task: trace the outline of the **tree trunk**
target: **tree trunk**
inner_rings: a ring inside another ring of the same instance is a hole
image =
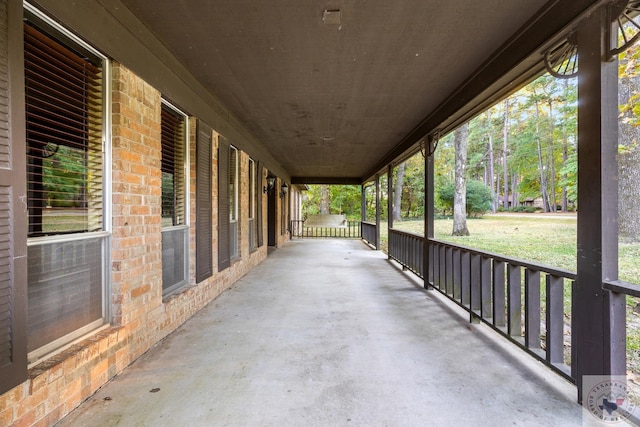
[[[538,161],[538,165],[540,176],[540,188],[543,201],[543,207],[545,212],[549,212],[549,199],[547,191],[547,186],[546,177],[542,153],[540,133],[540,110],[539,101],[535,100],[536,124],[536,140]]]
[[[550,212],[556,212],[557,208],[556,184],[555,167],[554,144],[553,136],[554,134],[554,123],[552,106],[552,102],[550,99],[549,104],[550,135],[549,142],[550,183],[551,196],[550,197]]]
[[[518,176],[516,172],[514,172],[512,176],[511,182],[512,196],[512,207],[519,206],[519,195],[517,191],[518,181]]]
[[[499,196],[501,180],[501,175],[498,173],[496,173],[496,190],[494,194],[494,198],[492,202],[493,209],[493,213],[497,212],[499,205]]]
[[[466,222],[466,168],[467,144],[469,129],[468,123],[466,123],[454,132],[455,161],[454,174],[455,172],[454,193],[454,215],[452,235],[457,236],[468,236],[469,233]]]
[[[632,109],[628,109],[624,114],[624,118],[620,121],[619,144],[619,161],[618,165],[619,171],[619,235],[624,241],[633,242],[640,241],[640,144],[636,141],[640,141],[640,127],[634,125],[634,120],[639,120],[634,115]],[[619,104],[624,105],[629,104],[631,96],[640,93],[640,75],[621,77],[619,87]]]
[[[562,185],[561,204],[561,212],[568,212],[568,195],[567,188],[566,184]],[[568,148],[566,140],[566,136],[564,139],[563,147],[562,160],[563,168],[566,163],[568,159]],[[563,183],[566,182],[567,176],[565,172],[562,176]]]
[[[329,215],[330,213],[330,189],[328,185],[322,185],[320,191],[320,214],[323,215]]]
[[[487,119],[488,127],[487,131],[488,143],[488,175],[486,183],[490,187],[492,196],[491,209],[492,212],[495,213],[497,209],[497,197],[498,189],[495,182],[494,158],[493,145],[493,140],[491,130],[491,112],[490,108],[487,112]]]
[[[619,156],[619,232],[624,241],[631,242],[636,242],[640,241],[640,148],[636,146],[635,148]]]
[[[564,123],[562,127],[562,162],[561,169],[565,169],[564,168],[568,159],[568,137],[566,129],[566,123]],[[568,212],[568,195],[566,182],[567,178],[567,174],[563,172],[561,179],[563,183],[561,191],[561,212]],[[563,83],[564,94],[565,100],[568,93],[568,80],[564,78]]]
[[[508,152],[508,143],[509,121],[509,98],[506,98],[504,104],[504,112],[503,135],[503,183],[504,187],[503,191],[504,193],[503,206],[506,211],[509,207],[509,196],[508,173],[508,162],[507,158]]]
[[[402,194],[404,177],[405,173],[405,162],[403,162],[397,166],[397,171],[394,189],[393,216],[393,221],[402,221],[401,210]]]

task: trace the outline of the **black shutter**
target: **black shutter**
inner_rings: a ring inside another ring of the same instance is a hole
[[[21,93],[23,87],[21,65],[9,61],[9,49],[22,49],[22,27],[13,26],[9,31],[8,9],[11,9],[12,21],[18,22],[18,13],[22,15],[22,3],[14,2],[0,2],[0,106],[0,185],[0,273],[0,394],[4,393],[27,379],[26,309],[26,249],[27,212],[21,199],[26,198],[26,153],[24,129],[21,124],[16,126],[10,120],[12,110],[24,110]],[[15,111],[14,117],[19,118],[23,116]]]
[[[218,271],[222,271],[230,266],[230,240],[229,231],[230,225],[229,196],[229,164],[230,146],[227,140],[223,137],[219,137],[218,162]]]
[[[198,120],[197,125],[196,158],[196,271],[196,282],[198,283],[210,277],[213,273],[212,250],[212,134],[212,128]]]
[[[262,216],[263,184],[264,174],[262,162],[258,161],[257,165],[256,188],[257,199],[256,204],[256,216],[255,220],[257,225],[257,247],[261,247],[263,244],[263,223]]]

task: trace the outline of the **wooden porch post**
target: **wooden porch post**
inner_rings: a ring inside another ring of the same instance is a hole
[[[366,188],[364,184],[362,184],[361,187],[361,221],[363,222],[367,220],[366,213]]]
[[[376,250],[380,250],[380,225],[381,219],[380,198],[381,200],[380,193],[380,178],[379,174],[375,174],[375,183],[376,205],[376,229],[375,246]]]
[[[430,249],[428,239],[434,238],[434,146],[433,136],[429,136],[427,144],[424,151],[424,175],[425,186],[424,209],[424,232],[423,265],[424,287],[429,289],[429,285],[433,285],[433,266],[431,262]]]
[[[390,243],[391,235],[390,231],[393,227],[393,192],[394,186],[392,176],[393,168],[393,164],[389,164],[387,167],[387,223],[388,249],[388,253],[390,253]],[[390,260],[391,258],[389,255],[388,257]]]
[[[607,18],[606,7],[602,7],[581,23],[578,29],[579,76],[578,81],[578,214],[577,237],[577,283],[573,290],[572,312],[573,354],[573,370],[578,386],[578,401],[582,401],[582,384],[584,375],[624,375],[626,371],[625,342],[625,296],[604,290],[602,286],[602,280],[616,280],[618,272],[618,207],[617,168],[618,112],[617,87],[618,83],[617,60],[606,62],[605,41],[607,26],[611,25]]]

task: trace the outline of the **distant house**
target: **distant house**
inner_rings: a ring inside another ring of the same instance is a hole
[[[513,200],[513,195],[510,195],[506,197],[507,201],[507,208],[511,208],[514,207]],[[499,196],[499,205],[500,207],[504,207],[505,196]]]
[[[535,207],[540,209],[544,209],[544,205],[543,200],[541,197],[533,198],[528,197],[520,201],[521,205],[526,206],[530,206]]]

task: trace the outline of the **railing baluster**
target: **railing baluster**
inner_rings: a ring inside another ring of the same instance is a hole
[[[508,321],[508,334],[513,337],[522,337],[522,330],[521,283],[521,267],[509,263],[507,273],[507,299]]]
[[[483,319],[490,319],[492,316],[492,296],[491,289],[492,291],[491,280],[491,258],[482,255],[481,260],[481,311]]]
[[[440,275],[439,280],[439,286],[438,288],[442,290],[446,289],[446,249],[445,245],[440,247],[439,262],[439,271]]]
[[[564,278],[554,275],[548,274],[546,277],[546,359],[549,363],[560,364],[564,363]]]
[[[424,263],[424,253],[425,247],[424,243],[426,239],[422,238],[418,239],[420,240],[416,240],[417,249],[416,254],[417,252],[417,257],[416,262],[419,267],[420,275],[423,279],[427,276],[426,275]]]
[[[461,252],[459,248],[455,248],[453,254],[453,263],[452,261],[453,269],[453,300],[460,302],[461,300],[461,270],[460,266],[461,262]]]
[[[453,294],[453,265],[452,248],[448,247],[445,250],[445,277],[446,275],[445,290],[446,294],[450,296]]]
[[[506,308],[505,299],[505,263],[501,261],[493,260],[493,276],[492,280],[493,288],[493,324],[497,327],[505,327],[506,323],[505,308]]]
[[[481,297],[481,288],[482,284],[481,269],[482,269],[481,256],[474,253],[470,257],[471,264],[470,268],[471,276],[470,274],[471,283],[470,281],[471,289],[471,319],[474,320],[474,313],[477,319],[482,317],[481,308],[482,310]]]
[[[428,242],[428,251],[429,263],[428,267],[429,269],[429,280],[430,284],[433,284],[435,279],[435,257],[436,247],[437,247],[434,243],[430,242]]]
[[[540,311],[540,272],[527,268],[525,275],[525,344],[528,348],[535,349],[540,348],[540,322],[541,318]]]
[[[462,305],[468,308],[470,307],[471,297],[471,285],[470,262],[470,253],[464,250],[461,254],[461,301]]]
[[[432,261],[431,266],[433,270],[432,274],[433,278],[432,282],[434,287],[435,288],[439,289],[439,271],[440,261],[439,263],[440,255],[440,245],[434,244],[432,247],[431,253],[432,257]]]

